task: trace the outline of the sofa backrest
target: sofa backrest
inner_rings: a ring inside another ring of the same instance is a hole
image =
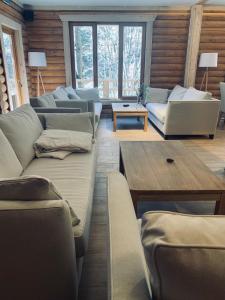
[[[40,135],[43,130],[43,128],[37,115],[29,104],[25,104],[15,110],[4,115],[0,115],[0,128],[9,141],[17,156],[23,168],[24,169],[28,165],[35,155],[33,147],[34,143]]]
[[[4,178],[17,177],[21,174],[23,169],[21,164],[18,159],[12,147],[7,139],[3,133],[1,129],[0,130],[0,178]]]

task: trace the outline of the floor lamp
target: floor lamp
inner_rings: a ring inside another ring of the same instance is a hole
[[[208,68],[213,67],[217,67],[218,59],[218,53],[201,53],[199,63],[199,67],[203,67],[206,68],[206,69],[203,76],[200,89],[201,91],[205,84],[205,91],[207,91],[208,85]]]
[[[42,67],[46,67],[47,65],[46,56],[45,52],[29,52],[28,55],[28,62],[30,67],[36,67],[37,69],[37,96],[40,96],[40,83],[41,83],[43,91],[45,94],[45,89],[42,77],[41,72],[39,68]]]

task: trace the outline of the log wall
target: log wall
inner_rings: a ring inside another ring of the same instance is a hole
[[[218,63],[218,68],[209,68],[209,79],[208,90],[213,93],[214,97],[220,97],[219,84],[220,81],[225,81],[225,11],[210,11],[206,10],[204,13],[201,34],[200,49],[200,53],[207,52],[216,52],[219,54]],[[197,72],[196,83],[196,87],[199,88],[201,83],[204,72],[204,69],[199,68]]]

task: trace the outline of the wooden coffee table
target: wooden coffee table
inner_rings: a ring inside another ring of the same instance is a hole
[[[187,149],[181,142],[175,141],[158,141],[154,142],[120,142],[120,170],[125,176],[128,182],[133,201],[134,208],[137,212],[137,203],[142,200],[147,201],[216,201],[215,214],[225,214],[225,183],[219,178],[191,151]],[[171,163],[167,162],[167,158],[171,158],[175,161]]]
[[[116,131],[117,127],[117,118],[118,116],[127,117],[143,117],[144,119],[144,131],[147,131],[148,125],[148,111],[143,105],[135,103],[127,103],[130,106],[126,107],[124,105],[125,103],[112,103],[113,116],[114,126],[114,131]]]

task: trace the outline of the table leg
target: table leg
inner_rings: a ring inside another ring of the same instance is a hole
[[[131,195],[133,204],[136,215],[137,215],[137,209],[138,199],[136,191],[131,191],[133,190],[130,191]]]
[[[225,215],[225,194],[221,194],[221,196],[220,200],[216,202],[215,211],[215,215]]]
[[[148,128],[148,114],[145,114],[144,121],[144,131],[146,132]]]
[[[117,117],[116,112],[113,112],[113,127],[114,133],[116,131],[117,127]]]

